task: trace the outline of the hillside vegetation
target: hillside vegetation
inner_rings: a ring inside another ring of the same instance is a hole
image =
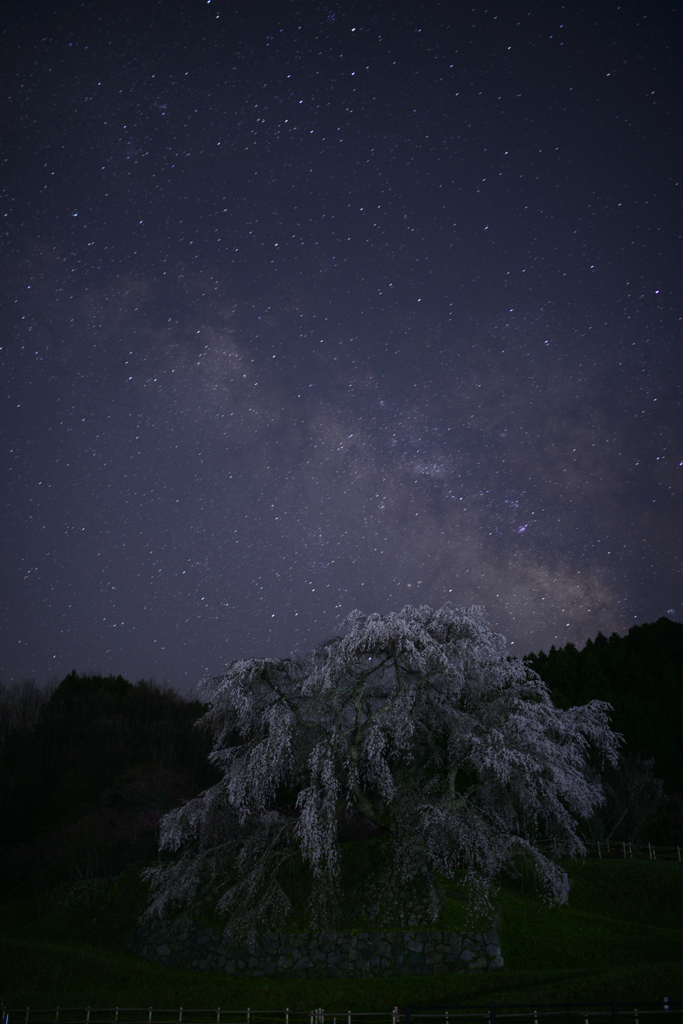
[[[117,874],[131,861],[155,859],[157,850],[157,824],[162,814],[214,782],[214,772],[207,759],[210,747],[207,735],[193,726],[205,709],[200,702],[183,700],[177,693],[143,680],[134,685],[120,677],[78,676],[74,671],[51,692],[42,691],[30,680],[12,688],[0,687],[0,815],[3,823],[0,853],[0,883],[4,897],[44,892],[64,881]]]
[[[653,623],[632,627],[623,638],[614,632],[608,639],[600,633],[580,650],[570,643],[559,649],[551,648],[549,653],[532,653],[525,659],[549,686],[554,702],[565,709],[597,698],[612,704],[612,727],[624,735],[627,750],[654,761],[654,775],[663,780],[671,793],[683,793],[683,758],[681,754],[681,738],[683,734],[683,624],[663,617]]]

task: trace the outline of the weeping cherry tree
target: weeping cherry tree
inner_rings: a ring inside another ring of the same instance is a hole
[[[575,819],[588,817],[604,798],[599,785],[585,768],[590,750],[614,764],[619,737],[610,730],[606,704],[598,701],[564,711],[554,706],[544,683],[527,665],[509,656],[504,638],[491,629],[480,608],[458,609],[449,604],[439,609],[409,607],[389,615],[351,613],[339,635],[301,657],[237,660],[221,675],[206,681],[210,708],[200,723],[212,729],[214,744],[210,758],[222,777],[212,788],[163,817],[159,845],[177,858],[148,871],[154,897],[146,914],[157,917],[184,908],[208,907],[228,919],[228,931],[247,933],[284,926],[295,909],[283,883],[283,867],[295,857],[307,867],[311,883],[306,915],[312,927],[331,927],[339,913],[342,871],[340,823],[353,815],[384,841],[390,857],[381,878],[387,901],[399,885],[405,890],[429,880],[433,897],[427,917],[434,922],[441,908],[438,881],[467,866],[466,882],[475,912],[487,911],[490,888],[502,870],[521,854],[533,869],[546,898],[558,904],[566,900],[560,871],[540,850],[540,840],[553,840],[573,856],[584,852]]]

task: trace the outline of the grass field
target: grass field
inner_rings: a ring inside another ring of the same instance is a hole
[[[683,865],[674,863],[604,860],[565,863],[572,884],[568,906],[550,909],[520,887],[506,886],[500,892],[500,937],[506,967],[498,973],[349,981],[340,979],[310,981],[231,978],[216,974],[172,970],[152,965],[104,945],[90,945],[78,940],[87,925],[87,911],[41,911],[34,901],[22,901],[0,907],[0,993],[6,1006],[124,1006],[205,1007],[309,1010],[315,1006],[343,1010],[388,1010],[394,1004],[499,1000],[564,1001],[681,998],[683,994]]]

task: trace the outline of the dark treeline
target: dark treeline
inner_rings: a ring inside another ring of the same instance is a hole
[[[143,680],[133,685],[121,677],[78,676],[74,671],[55,687],[42,691],[29,680],[11,688],[0,687],[0,812],[2,823],[1,867],[5,882],[14,890],[23,884],[39,890],[69,879],[116,873],[132,861],[156,856],[158,818],[166,811],[212,783],[214,775],[207,758],[210,747],[209,737],[194,725],[205,709],[201,702],[184,700],[176,692]]]
[[[593,642],[590,638],[580,652],[572,643],[559,649],[551,648],[550,653],[531,654],[525,659],[549,686],[554,702],[564,708],[585,703],[592,699],[604,700],[612,705],[612,727],[624,735],[627,750],[654,761],[654,774],[664,780],[670,792],[683,793],[683,624],[661,617],[657,622],[632,627],[623,638],[614,632],[608,639],[600,633]]]
[[[640,842],[651,841],[667,845],[680,844],[683,833],[683,625],[663,617],[654,623],[632,627],[624,637],[614,633],[608,638],[600,633],[579,651],[573,644],[527,656],[526,660],[549,686],[554,702],[565,709],[596,698],[612,704],[611,724],[625,739],[618,769],[598,766],[607,796],[606,804],[583,829],[586,838],[593,840],[613,838]]]

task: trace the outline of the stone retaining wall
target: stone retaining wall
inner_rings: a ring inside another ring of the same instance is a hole
[[[492,928],[487,932],[396,931],[392,932],[333,932],[323,935],[311,933],[278,933],[260,936],[254,944],[225,943],[221,932],[188,921],[147,923],[139,928],[131,943],[136,952],[146,960],[171,967],[219,972],[229,975],[293,978],[429,975],[501,969],[504,965],[496,931]]]

